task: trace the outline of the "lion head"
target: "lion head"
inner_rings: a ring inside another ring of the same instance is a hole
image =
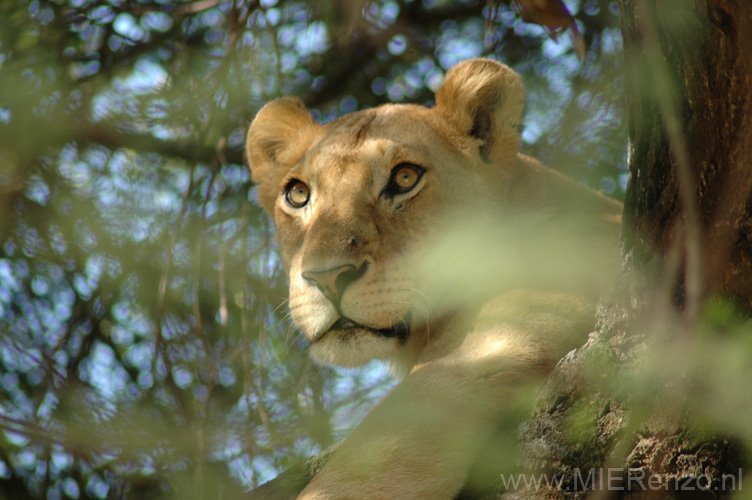
[[[419,333],[425,330],[436,317],[427,299],[433,292],[413,266],[433,233],[439,230],[453,207],[465,207],[466,213],[482,209],[488,200],[498,196],[518,159],[519,131],[525,96],[520,77],[508,67],[488,59],[472,59],[451,68],[437,93],[435,106],[387,105],[354,113],[322,126],[314,121],[299,99],[281,98],[263,106],[251,125],[247,139],[247,154],[260,203],[275,221],[282,261],[288,273],[290,285],[289,306],[293,320],[311,343],[311,355],[319,361],[342,366],[359,366],[372,359],[393,359],[412,342],[421,342]]]

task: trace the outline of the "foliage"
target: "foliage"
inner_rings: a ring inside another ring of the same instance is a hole
[[[621,44],[615,2],[590,0],[569,2],[590,46],[586,62],[579,63],[566,36],[556,44],[542,28],[522,22],[507,3],[432,0],[295,2],[290,0],[232,1],[9,0],[0,4],[0,319],[0,498],[227,498],[269,479],[285,467],[335,441],[390,384],[378,368],[343,375],[308,362],[304,344],[285,318],[286,285],[272,243],[272,230],[253,201],[242,149],[246,126],[260,105],[281,94],[300,95],[321,121],[390,100],[429,103],[447,68],[462,59],[487,54],[511,65],[525,76],[530,98],[523,136],[525,151],[584,182],[620,198],[625,183],[625,127],[618,74]]]

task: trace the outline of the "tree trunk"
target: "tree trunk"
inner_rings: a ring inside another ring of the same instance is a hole
[[[551,376],[534,415],[525,428],[523,462],[529,474],[548,473],[548,484],[507,493],[506,498],[617,497],[726,497],[740,488],[740,475],[746,459],[742,439],[730,429],[709,425],[696,395],[724,391],[720,386],[700,387],[698,370],[713,355],[713,342],[722,342],[722,333],[707,327],[708,304],[732,304],[733,316],[747,317],[752,309],[752,222],[750,196],[752,163],[752,3],[746,0],[620,0],[626,65],[625,88],[629,113],[630,179],[626,197],[622,238],[624,262],[617,288],[600,302],[597,330],[583,347],[566,357]],[[736,395],[742,408],[750,409],[749,391],[743,387]],[[698,345],[711,347],[696,355]],[[654,488],[646,482],[654,474]]]

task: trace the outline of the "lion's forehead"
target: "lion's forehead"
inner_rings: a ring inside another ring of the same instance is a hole
[[[345,116],[327,125],[323,135],[309,150],[303,163],[303,171],[306,176],[323,187],[330,185],[353,187],[357,185],[363,187],[385,182],[392,168],[401,163],[414,163],[426,168],[434,168],[440,166],[441,161],[452,148],[452,141],[446,139],[446,130],[428,112],[426,107],[410,105],[387,105]]]

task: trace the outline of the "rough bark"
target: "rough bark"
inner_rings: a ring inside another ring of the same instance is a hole
[[[584,346],[566,357],[553,373],[523,436],[526,444],[523,462],[528,471],[555,476],[563,488],[552,486],[506,493],[505,498],[619,497],[660,498],[693,497],[722,498],[734,493],[729,490],[682,490],[680,479],[704,477],[717,484],[723,474],[738,474],[748,459],[735,436],[699,428],[686,401],[692,388],[670,377],[655,380],[655,386],[637,397],[634,382],[647,367],[649,354],[656,349],[682,349],[692,342],[700,312],[707,298],[722,294],[733,299],[747,316],[752,307],[752,224],[750,196],[752,176],[752,4],[745,0],[620,0],[626,65],[625,88],[629,114],[630,153],[629,164],[631,178],[624,209],[623,270],[616,289],[600,302],[598,328]],[[625,471],[615,475],[611,487],[626,486],[618,477],[656,474],[669,480],[657,490],[607,488],[607,476],[594,488],[587,488],[578,480],[594,469],[607,473],[609,468]],[[572,432],[572,422],[586,422]],[[655,331],[669,332],[656,340]]]

